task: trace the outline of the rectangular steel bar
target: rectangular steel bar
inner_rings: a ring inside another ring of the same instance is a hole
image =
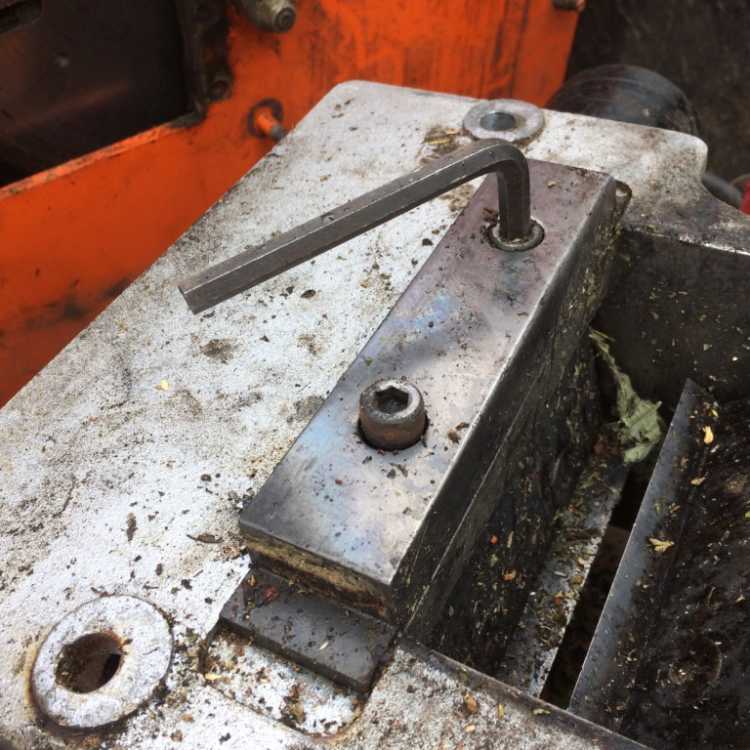
[[[688,380],[623,555],[572,698],[571,707],[576,712],[653,747],[694,749],[732,747],[750,730],[745,662],[750,642],[748,631],[747,571],[749,566],[747,485],[750,481],[750,398],[718,405],[710,394]]]
[[[384,699],[375,691],[363,719],[377,724],[379,744],[367,744],[358,738],[352,743],[355,750],[375,747],[390,750],[397,748],[442,748],[454,750],[461,748],[505,748],[517,750],[647,750],[646,746],[620,736],[482,673],[406,639],[396,650],[392,663],[384,671],[383,684],[392,691],[393,700]],[[413,706],[415,697],[427,697],[425,712],[411,715],[414,720],[393,725],[391,709],[397,700]],[[469,698],[476,700],[476,710],[472,713],[467,707]]]
[[[667,523],[672,526],[671,537],[675,539],[685,515],[675,518],[671,506],[680,491],[699,470],[691,418],[706,394],[692,382],[688,382],[681,398],[660,452],[657,462],[599,620],[570,701],[570,711],[594,721],[606,721],[611,728],[618,728],[629,697],[638,659],[627,658],[628,643],[645,630],[645,614],[638,606],[640,584],[647,582],[660,589],[667,573],[664,563],[668,558],[658,557],[648,539],[656,539]]]
[[[606,454],[602,456],[594,455],[583,473],[567,508],[555,526],[553,542],[543,567],[536,579],[525,608],[504,655],[501,669],[495,676],[507,684],[516,686],[531,695],[541,696],[566,632],[576,610],[595,559],[604,541],[604,537],[614,507],[621,498],[628,470],[619,457]]]
[[[267,647],[302,665],[311,667],[325,676],[363,692],[369,689],[373,676],[395,634],[395,628],[377,619],[348,610],[296,586],[285,580],[266,571],[254,569],[237,589],[222,610],[222,620],[240,634],[248,635],[260,646]]]
[[[455,576],[472,542],[456,532],[473,529],[492,511],[487,502],[474,502],[487,474],[495,477],[498,453],[519,418],[548,389],[536,387],[554,371],[558,378],[567,360],[550,364],[556,358],[569,357],[571,342],[578,343],[603,287],[603,269],[591,261],[609,240],[616,206],[614,182],[604,175],[531,162],[532,213],[545,229],[545,242],[528,253],[502,253],[485,241],[482,229],[496,202],[495,186],[488,180],[482,187],[256,497],[243,511],[240,522],[257,560],[277,572],[303,574],[306,582],[399,625],[410,621],[438,571]],[[357,402],[362,388],[381,378],[405,377],[423,391],[430,424],[422,442],[400,453],[378,452],[364,443],[357,430]],[[560,325],[568,348],[555,349]]]

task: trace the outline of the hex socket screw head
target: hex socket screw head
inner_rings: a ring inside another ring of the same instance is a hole
[[[264,30],[277,33],[284,33],[289,31],[295,24],[297,16],[296,0],[237,0],[240,8],[257,27]]]
[[[395,379],[385,379],[376,381],[361,393],[359,403],[359,424],[365,440],[373,447],[385,450],[398,450],[408,448],[419,441],[427,426],[427,417],[423,397],[418,388],[408,381]]]

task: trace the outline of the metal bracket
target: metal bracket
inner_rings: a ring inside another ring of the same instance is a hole
[[[309,667],[334,680],[348,685],[359,692],[365,692],[369,689],[373,674],[385,655],[396,631],[395,627],[377,619],[344,607],[331,600],[320,597],[289,581],[263,570],[254,570],[226,603],[222,612],[222,620],[235,631],[251,637],[257,644],[279,652],[301,665]]]
[[[505,142],[495,139],[469,145],[413,173],[397,179],[313,220],[299,226],[264,245],[250,249],[184,280],[178,287],[193,313],[199,313],[227,299],[353,238],[479,176],[494,173],[497,179],[498,215],[496,227],[490,227],[489,236],[497,247],[508,250],[528,250],[540,243],[543,237],[542,227],[531,219],[528,164],[520,150]]]

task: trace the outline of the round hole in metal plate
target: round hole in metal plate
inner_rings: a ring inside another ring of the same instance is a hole
[[[106,632],[86,634],[62,649],[55,672],[55,677],[58,684],[76,693],[89,693],[99,689],[108,683],[120,668],[124,654],[121,642],[114,634]]]
[[[503,111],[498,110],[488,112],[482,115],[479,120],[479,126],[486,130],[500,132],[515,129],[519,124],[518,118],[513,114]]]

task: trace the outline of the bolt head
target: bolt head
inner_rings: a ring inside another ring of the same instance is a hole
[[[417,387],[405,380],[391,379],[378,380],[364,390],[360,396],[359,411],[360,428],[367,442],[374,447],[385,450],[400,450],[410,447],[419,441],[426,428],[427,416],[422,395]]]
[[[276,15],[273,22],[273,30],[278,33],[283,33],[289,31],[294,25],[296,21],[296,11],[292,4],[280,10]]]

